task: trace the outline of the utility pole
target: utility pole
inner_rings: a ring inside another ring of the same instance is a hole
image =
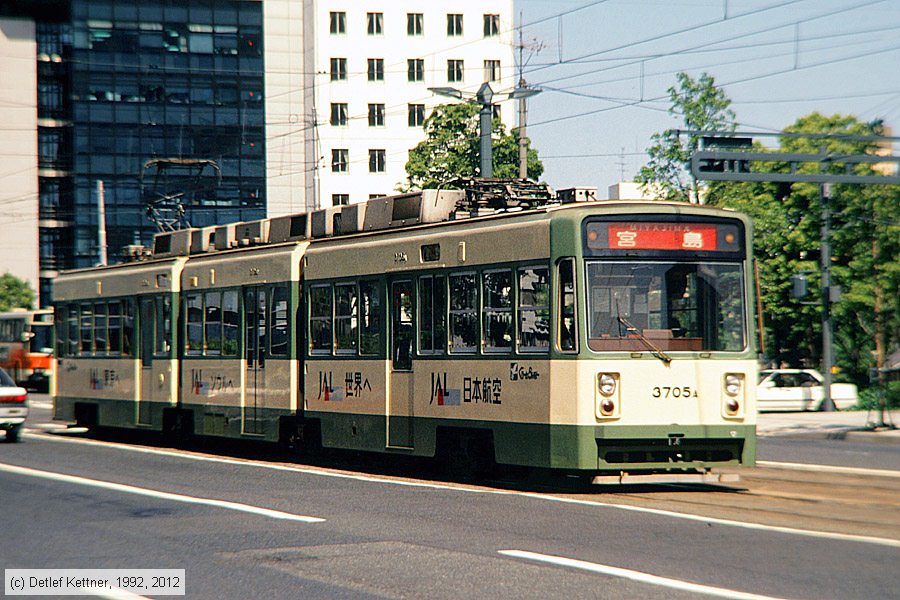
[[[820,183],[821,211],[821,221],[820,239],[821,249],[820,256],[822,276],[822,306],[823,382],[823,393],[822,410],[830,412],[835,410],[831,390],[833,378],[832,374],[833,362],[833,340],[831,306],[831,263],[830,224],[831,218],[830,209],[831,183]]]

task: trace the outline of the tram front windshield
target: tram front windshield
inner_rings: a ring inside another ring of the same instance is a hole
[[[596,260],[587,262],[588,339],[590,348],[596,351],[645,351],[650,347],[671,351],[743,351],[747,343],[746,336],[744,283],[741,263],[637,261]]]

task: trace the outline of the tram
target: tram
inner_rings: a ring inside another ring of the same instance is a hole
[[[619,482],[664,476],[694,481],[715,481],[718,468],[755,464],[755,359],[750,220],[731,210],[657,201],[582,201],[577,189],[560,198],[501,184],[470,190],[431,190],[272,219],[157,234],[152,252],[128,263],[65,273],[54,284],[60,345],[55,417],[92,426],[298,443],[304,447],[339,448],[561,470]]]
[[[55,363],[54,359],[53,328],[53,309],[30,310],[20,309],[9,312],[0,313],[0,367],[7,371],[17,384],[28,389],[44,392],[50,391]]]

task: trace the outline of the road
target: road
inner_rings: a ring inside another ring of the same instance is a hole
[[[0,563],[6,568],[185,568],[189,598],[297,597],[430,598],[489,597],[693,598],[705,595],[796,598],[852,598],[897,597],[900,584],[896,569],[900,553],[900,473],[821,472],[771,468],[744,470],[740,486],[704,488],[677,486],[570,490],[564,482],[502,481],[467,485],[394,475],[391,467],[348,470],[332,465],[308,466],[276,455],[266,462],[220,453],[212,454],[31,433],[22,445],[0,445],[0,484],[4,527]],[[773,446],[770,461],[792,451],[779,443]]]

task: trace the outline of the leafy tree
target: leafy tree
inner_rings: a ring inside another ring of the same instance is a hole
[[[652,136],[653,143],[647,151],[651,161],[640,170],[634,181],[643,184],[644,190],[655,189],[667,200],[700,202],[700,183],[689,174],[690,155],[698,148],[700,137],[695,135],[687,136],[686,142],[673,128]],[[735,114],[729,107],[731,102],[722,90],[716,87],[712,76],[704,72],[696,81],[686,73],[681,72],[677,74],[677,85],[668,89],[671,105],[668,113],[682,117],[684,130],[704,130],[735,131]]]
[[[24,308],[29,309],[33,308],[36,295],[28,282],[17,277],[6,271],[0,278],[0,311],[7,311],[13,308]]]
[[[410,151],[406,169],[408,180],[401,186],[405,189],[419,189],[446,186],[448,181],[461,177],[476,177],[479,172],[479,105],[471,103],[457,103],[437,106],[425,121],[424,126],[426,138]],[[518,176],[518,138],[514,133],[507,134],[501,121],[495,118],[492,123],[493,137],[493,171],[496,178],[513,178]],[[527,171],[529,178],[536,180],[543,174],[543,166],[528,140],[527,159]]]

